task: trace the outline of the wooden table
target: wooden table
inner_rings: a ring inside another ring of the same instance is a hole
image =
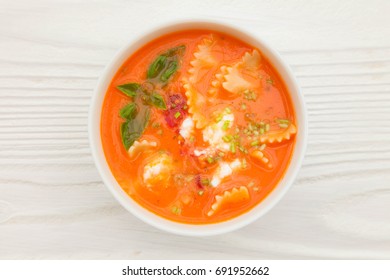
[[[384,1],[245,1],[167,1],[102,1],[0,0],[0,258],[91,259],[127,258],[132,259],[189,258],[193,259],[216,258],[229,259],[240,258],[294,258],[390,258],[390,1]],[[134,35],[168,20],[189,17],[224,20],[258,34],[277,49],[291,66],[303,90],[309,113],[309,145],[304,164],[294,185],[282,201],[264,217],[246,228],[226,235],[206,238],[189,238],[164,233],[141,222],[121,207],[104,186],[94,165],[88,143],[87,122],[88,108],[99,74],[118,49]]]

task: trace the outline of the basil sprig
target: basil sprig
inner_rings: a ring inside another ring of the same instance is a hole
[[[163,55],[169,57],[175,56],[176,55],[181,56],[183,55],[186,48],[185,45],[180,45],[178,46],[177,46],[167,50],[167,51],[162,54]]]
[[[128,150],[133,144],[137,140],[141,137],[148,124],[150,117],[151,105],[163,110],[167,109],[165,101],[162,95],[152,90],[157,87],[164,87],[169,81],[172,76],[176,73],[179,67],[179,60],[182,56],[185,50],[184,44],[176,47],[172,48],[161,54],[152,62],[147,71],[147,82],[151,84],[152,88],[143,87],[138,83],[128,83],[117,86],[118,91],[119,90],[127,96],[132,97],[135,101],[128,104],[120,110],[119,115],[126,120],[120,127],[120,133],[124,147]]]
[[[173,75],[177,71],[179,63],[179,59],[183,54],[186,46],[182,45],[170,49],[164,53],[158,56],[151,64],[147,72],[147,78],[152,81],[165,85],[168,81]]]
[[[150,103],[156,107],[161,109],[166,110],[167,108],[166,104],[163,98],[160,94],[157,93],[153,93],[150,97]]]
[[[163,97],[159,94],[155,92],[150,93],[145,90],[140,86],[137,91],[134,97],[134,102],[129,103],[120,110],[119,115],[126,120],[120,127],[120,132],[123,144],[127,151],[133,144],[133,143],[141,137],[148,124],[150,117],[150,106],[154,106],[160,109],[166,110],[166,104]]]
[[[134,118],[130,119],[128,119],[123,123],[122,124],[120,128],[120,132],[123,144],[127,151],[133,144],[133,143],[141,137],[144,131],[148,124],[150,117],[150,108],[147,106],[145,106],[142,111],[139,112]]]
[[[135,103],[130,103],[128,104],[120,110],[119,114],[122,118],[130,120],[135,118],[135,117],[137,113],[137,107]]]
[[[171,61],[168,65],[166,70],[161,74],[160,78],[163,83],[167,82],[172,75],[177,71],[178,67],[178,62],[176,61]]]
[[[126,84],[125,84],[117,86],[117,90],[118,88],[121,92],[130,97],[135,97],[137,93],[137,91],[140,87],[141,86],[137,83],[128,83]]]
[[[149,79],[153,79],[157,77],[166,66],[167,61],[167,57],[163,55],[160,55],[155,59],[149,67],[148,71],[147,72],[147,78]]]

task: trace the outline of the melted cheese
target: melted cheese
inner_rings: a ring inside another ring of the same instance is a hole
[[[224,142],[222,138],[227,135],[229,134],[228,129],[224,130],[224,126],[225,122],[229,122],[229,124],[227,128],[231,128],[233,126],[234,118],[234,114],[230,113],[231,114],[224,114],[219,122],[210,125],[206,127],[203,131],[203,139],[204,141],[209,143],[212,147],[222,151],[229,151],[230,145],[229,143]]]
[[[189,116],[182,122],[179,133],[185,140],[189,140],[189,139],[194,132],[194,124],[193,119]]]
[[[152,185],[166,181],[169,177],[172,170],[172,158],[168,155],[164,153],[163,153],[150,162],[151,163],[146,164],[144,168],[143,179],[146,185],[149,187]]]
[[[220,162],[218,167],[212,178],[211,182],[211,186],[216,187],[220,184],[223,179],[233,174],[234,171],[238,170],[241,166],[241,162],[239,159],[235,159],[235,160],[229,163],[225,162]]]

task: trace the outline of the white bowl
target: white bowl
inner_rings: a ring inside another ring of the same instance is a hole
[[[307,116],[302,95],[295,79],[290,69],[277,52],[255,34],[251,34],[238,28],[225,23],[201,20],[202,21],[184,21],[172,23],[154,29],[144,35],[134,38],[121,49],[107,66],[99,80],[93,96],[89,114],[89,139],[94,160],[97,168],[105,184],[117,200],[131,213],[143,221],[155,227],[175,234],[191,236],[206,236],[226,233],[243,227],[253,222],[266,213],[281,199],[293,183],[302,164],[307,143]],[[223,32],[238,38],[258,48],[277,70],[284,81],[293,102],[298,130],[293,155],[287,170],[282,178],[272,192],[262,201],[249,211],[233,219],[215,224],[195,225],[179,223],[161,217],[142,207],[124,192],[112,174],[104,156],[101,139],[100,126],[102,106],[106,92],[114,76],[122,64],[137,50],[150,41],[165,34],[186,29],[208,29]]]

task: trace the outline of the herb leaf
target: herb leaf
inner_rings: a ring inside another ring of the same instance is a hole
[[[135,97],[134,103],[130,103],[128,104],[120,110],[119,115],[126,120],[120,127],[120,133],[124,147],[128,150],[142,135],[149,122],[151,109],[150,104],[160,109],[166,110],[167,108],[165,101],[162,95],[153,91],[154,87],[159,84],[160,87],[165,86],[169,80],[176,72],[179,66],[179,59],[183,54],[185,50],[184,44],[170,49],[161,54],[152,62],[147,71],[147,76],[148,82],[152,84],[152,89],[142,88],[140,84],[136,83],[129,83],[117,86],[117,89],[126,95],[131,97]]]
[[[131,97],[135,97],[137,93],[137,91],[140,87],[141,86],[137,83],[128,83],[126,84],[125,84],[117,86],[118,91],[119,90],[126,95]]]
[[[128,104],[120,110],[119,115],[123,118],[130,120],[134,119],[137,113],[137,107],[135,103],[130,103]]]
[[[149,67],[147,74],[147,78],[150,79],[156,78],[166,66],[167,62],[167,57],[163,55],[161,55],[157,57]]]
[[[186,48],[185,45],[179,45],[179,46],[172,48],[168,50],[164,53],[162,55],[169,57],[176,55],[182,55],[184,52]]]
[[[164,81],[164,83],[169,80],[169,79],[176,71],[178,67],[178,63],[177,60],[175,60],[170,62],[167,68],[162,74],[160,78],[163,83]]]
[[[145,129],[148,124],[150,117],[150,109],[147,105],[143,109],[134,119],[128,120],[121,125],[120,130],[122,141],[127,151],[133,144],[133,143],[141,137]]]
[[[155,79],[161,82],[165,85],[172,75],[177,71],[179,63],[179,57],[183,55],[186,47],[182,45],[175,47],[168,50],[156,58],[149,67],[147,74],[148,80]]]
[[[166,104],[163,97],[159,94],[157,93],[153,93],[150,97],[150,103],[157,107],[158,108],[165,110],[167,109]]]

